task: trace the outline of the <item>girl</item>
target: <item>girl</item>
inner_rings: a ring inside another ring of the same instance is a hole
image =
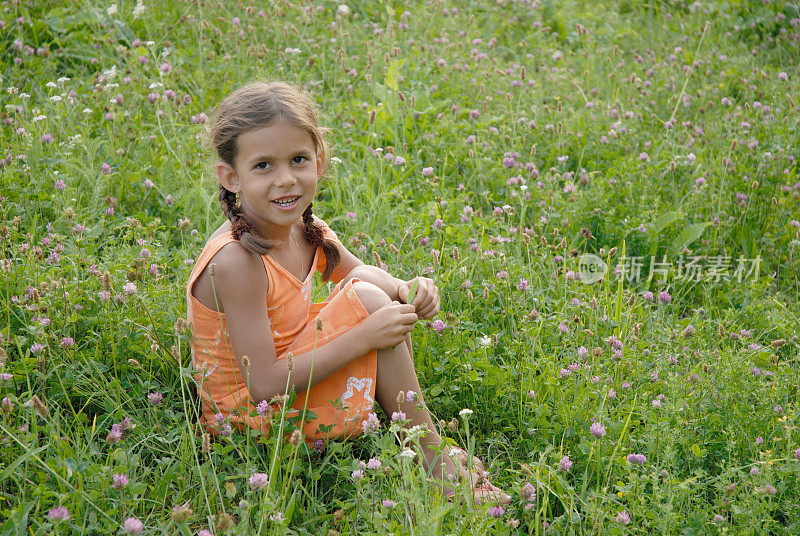
[[[432,318],[440,309],[439,293],[431,278],[416,278],[418,287],[412,304],[406,303],[414,280],[403,281],[376,267],[365,265],[342,245],[333,231],[312,213],[312,202],[329,160],[329,150],[313,104],[304,92],[284,83],[250,83],[229,95],[216,107],[207,133],[220,160],[216,166],[221,207],[228,219],[209,238],[192,271],[187,288],[188,316],[192,326],[192,355],[195,368],[200,371],[199,383],[203,406],[203,421],[223,433],[228,422],[268,432],[270,402],[293,387],[298,394],[291,412],[307,412],[302,432],[306,440],[353,436],[376,422],[372,409],[376,400],[388,415],[402,412],[409,416],[410,425],[427,425],[428,433],[421,440],[426,466],[433,464],[441,441],[423,400],[413,362],[410,333],[418,320]],[[435,476],[466,477],[474,485],[474,500],[509,500],[498,488],[445,457],[433,467]],[[324,303],[310,303],[312,277],[316,271],[337,284]]]

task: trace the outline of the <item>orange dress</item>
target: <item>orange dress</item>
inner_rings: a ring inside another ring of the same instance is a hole
[[[312,303],[310,298],[314,272],[324,271],[326,260],[321,248],[317,248],[312,268],[304,282],[299,280],[268,255],[261,255],[268,279],[267,307],[269,322],[263,328],[272,330],[277,358],[285,359],[289,353],[298,355],[322,346],[370,316],[352,287],[353,280],[340,284],[345,275],[334,269],[331,280],[338,283],[323,303]],[[219,415],[241,430],[245,424],[267,435],[269,427],[268,415],[255,415],[255,405],[262,401],[252,401],[242,377],[231,346],[224,314],[205,307],[192,294],[193,285],[212,257],[225,245],[236,240],[228,232],[208,241],[196,262],[187,285],[188,320],[192,329],[191,352],[198,388],[202,401],[202,420],[210,426]],[[362,422],[373,409],[377,366],[377,350],[372,350],[309,388],[305,425],[303,432],[307,441],[332,437],[357,435],[362,429]],[[296,415],[303,410],[307,394],[300,391],[286,416]],[[334,232],[321,220],[315,219],[324,228],[326,237],[339,242]],[[317,330],[316,318],[322,319],[322,331]]]

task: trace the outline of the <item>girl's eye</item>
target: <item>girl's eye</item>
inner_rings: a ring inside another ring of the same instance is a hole
[[[262,170],[266,169],[269,165],[269,163],[267,162],[260,162],[255,165],[255,168]]]
[[[298,155],[293,158],[293,163],[298,164],[300,164],[306,161],[308,159],[304,156]]]

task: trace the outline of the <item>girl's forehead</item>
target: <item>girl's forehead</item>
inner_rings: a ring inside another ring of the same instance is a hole
[[[239,151],[256,150],[262,150],[266,147],[273,147],[277,149],[305,146],[315,149],[315,145],[313,137],[309,131],[286,121],[281,120],[271,122],[265,125],[253,127],[241,133],[238,138]]]

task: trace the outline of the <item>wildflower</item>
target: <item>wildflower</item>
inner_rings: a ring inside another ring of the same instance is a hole
[[[337,7],[336,11],[337,15],[342,16],[349,16],[351,12],[351,10],[349,6],[345,4],[342,4]]]
[[[206,529],[202,529],[198,532],[197,536],[213,536],[213,534],[210,530]],[[241,506],[241,502],[246,502],[243,500],[239,502]]]
[[[439,230],[443,229],[444,225],[444,222],[440,219],[436,218],[433,224],[433,228],[437,230]]]
[[[774,495],[777,493],[777,489],[770,484],[766,484],[764,488],[765,493],[766,493],[770,495]]]
[[[559,465],[559,469],[563,472],[568,472],[572,466],[573,464],[568,455],[566,455],[560,460]]]
[[[794,451],[794,457],[799,460],[800,460],[800,448],[799,448]],[[5,405],[5,398],[3,404]]]
[[[57,190],[61,191],[65,189],[66,187],[66,183],[63,179],[59,179],[55,181],[54,186]]]
[[[408,390],[405,395],[407,403],[408,402],[412,402],[416,401],[417,397],[417,393],[416,392],[412,390]]]
[[[606,435],[606,430],[604,426],[597,422],[594,422],[590,427],[590,431],[593,436],[598,439]]]
[[[524,291],[528,289],[529,287],[529,283],[525,278],[521,278],[518,283],[516,288],[518,289],[516,290]]]
[[[147,9],[142,0],[137,0],[137,1],[136,5],[132,11],[132,16],[133,14],[134,19],[137,19],[143,15]],[[135,45],[133,46],[137,46],[139,45]]]
[[[363,431],[366,434],[377,432],[380,428],[380,422],[377,416],[374,412],[370,412],[366,420],[362,421],[362,425]]]
[[[658,298],[661,303],[666,304],[670,303],[672,298],[671,297],[669,293],[665,291],[663,291],[659,293]]]
[[[625,510],[618,512],[616,517],[615,520],[619,523],[625,525],[629,524],[631,521],[630,517],[626,510]]]
[[[359,469],[352,471],[351,476],[354,480],[359,480],[363,478],[364,474],[363,470]]]
[[[347,211],[346,216],[349,220],[354,221],[357,219],[357,214],[354,212],[348,212]]]
[[[50,521],[57,522],[61,522],[66,521],[70,519],[70,515],[67,509],[62,506],[58,506],[49,510],[47,516]]]
[[[114,423],[112,426],[111,430],[107,436],[106,441],[113,444],[119,442],[123,436],[123,432],[119,424]]]
[[[112,475],[112,487],[117,490],[121,489],[125,487],[129,484],[129,480],[124,472],[123,474],[116,473]]]
[[[487,511],[487,515],[491,516],[489,517],[497,518],[501,517],[505,513],[505,509],[501,506],[491,506]]]
[[[254,491],[259,491],[264,489],[268,487],[269,483],[269,475],[266,473],[255,473],[249,477],[248,484],[249,488]]]
[[[693,325],[689,324],[684,330],[682,335],[686,338],[691,338],[694,334],[696,330],[695,329]]]
[[[383,507],[388,508],[392,508],[397,504],[392,500],[388,499],[384,499],[382,502]]]
[[[647,462],[646,456],[642,454],[632,453],[626,457],[627,461],[631,464],[642,465]]]
[[[271,408],[269,404],[266,400],[262,400],[256,407],[256,412],[257,410],[258,415],[263,416],[268,415],[270,412]]]
[[[137,291],[137,287],[134,283],[129,281],[129,282],[124,285],[123,287],[123,291],[126,295],[130,295],[136,292]]]
[[[589,353],[587,348],[583,346],[580,346],[577,351],[578,358],[580,359],[584,359],[588,356],[588,352]]]
[[[123,529],[126,534],[133,535],[137,535],[141,533],[143,529],[143,523],[138,519],[134,517],[130,517],[125,520],[123,525]]]
[[[763,443],[763,438],[760,436],[758,436],[755,440],[755,444],[758,446],[762,445]]]
[[[283,516],[281,512],[276,512],[276,513],[269,516],[269,519],[274,522],[280,524],[283,520]]]
[[[60,346],[64,349],[74,346],[74,338],[68,336],[63,338],[60,342]]]
[[[37,354],[44,350],[45,347],[41,344],[39,343],[35,343],[30,347],[30,352],[33,354]]]
[[[409,448],[407,447],[403,449],[399,455],[400,457],[409,459],[410,460],[416,457],[416,452]]]
[[[153,392],[148,394],[148,400],[151,405],[156,405],[160,404],[163,399],[163,395],[159,392]]]
[[[382,465],[381,461],[375,458],[371,458],[368,462],[366,466],[367,468],[371,470],[375,470],[379,469]]]
[[[781,71],[778,75],[779,80],[786,81],[788,80],[788,76],[786,72]]]
[[[713,518],[715,523],[719,524],[723,524],[725,520],[725,519],[722,515],[718,514],[715,514]]]
[[[396,156],[394,164],[397,166],[400,166],[405,164],[406,162],[405,158],[401,156]]]
[[[759,471],[758,467],[752,467],[749,472],[749,473],[751,476],[755,476],[759,475],[760,471]]]
[[[421,173],[422,175],[427,177],[432,175],[434,171],[434,168],[432,167],[423,167],[421,171]]]
[[[648,162],[650,159],[649,155],[645,152],[641,152],[639,155],[639,160],[643,162]]]
[[[472,410],[468,408],[463,408],[459,413],[460,416],[464,417],[468,417],[468,416],[473,414],[474,413],[473,410]]]
[[[2,401],[0,401],[0,407],[4,411],[10,412],[13,408],[14,407],[14,403],[11,399],[7,397],[3,397]]]

